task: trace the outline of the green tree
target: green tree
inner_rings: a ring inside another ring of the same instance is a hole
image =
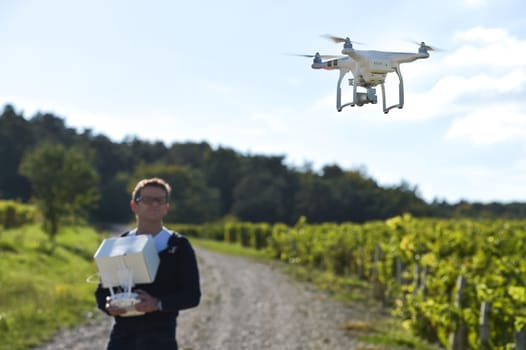
[[[215,188],[219,190],[220,202],[220,215],[223,216],[230,213],[234,200],[233,195],[235,186],[239,183],[241,176],[241,156],[231,149],[220,147],[216,151],[210,152],[210,156],[206,160],[203,171],[205,175],[206,181],[209,187]]]
[[[60,223],[67,217],[86,217],[88,210],[96,205],[99,195],[97,189],[98,175],[84,154],[75,148],[67,149],[62,145],[46,143],[25,154],[20,165],[19,173],[28,178],[32,186],[36,201],[44,217],[44,230],[49,234],[51,241],[55,242],[55,237],[59,229]]]
[[[232,213],[242,221],[247,221],[260,222],[267,221],[272,223],[279,222],[291,223],[289,219],[292,212],[293,201],[295,189],[295,174],[284,165],[284,156],[278,156],[266,157],[264,156],[247,156],[242,159],[241,166],[242,175],[238,181],[234,189],[233,196],[234,201],[231,210]]]
[[[204,165],[212,150],[209,144],[205,142],[197,143],[188,142],[186,143],[176,143],[172,144],[169,150],[168,154],[166,158],[167,163],[172,164],[176,164],[180,165],[189,166],[195,169],[201,169]]]
[[[12,105],[6,105],[0,117],[0,158],[1,162],[0,169],[0,198],[7,199],[19,199],[26,201],[30,198],[30,183],[22,176],[18,172],[20,161],[24,153],[35,144],[35,137],[32,126],[22,115],[17,113]]]
[[[300,185],[295,197],[295,211],[294,216],[298,221],[300,217],[305,216],[311,223],[318,223],[328,221],[335,221],[334,211],[340,204],[337,199],[338,193],[337,189],[334,189],[328,182],[312,172],[300,174]]]
[[[83,137],[84,139],[79,142],[88,152],[93,152],[94,156],[94,166],[99,176],[99,191],[100,195],[99,204],[96,210],[91,211],[90,215],[90,219],[101,222],[129,222],[133,217],[129,204],[128,184],[130,175],[134,168],[134,161],[130,146],[124,143],[114,143],[110,139],[103,135],[93,135],[91,130],[84,130]]]
[[[171,200],[172,208],[165,218],[165,222],[192,223],[202,223],[219,219],[219,211],[220,207],[219,192],[217,189],[209,188],[206,184],[203,174],[199,171],[190,167],[174,164],[167,164],[159,162],[154,164],[142,163],[137,166],[130,181],[130,193],[137,181],[144,178],[157,177],[162,178],[170,184],[172,188]]]
[[[433,209],[419,196],[418,186],[411,186],[407,181],[402,181],[400,184],[392,187],[383,188],[381,193],[376,197],[381,200],[382,204],[378,206],[377,212],[381,214],[383,218],[392,217],[406,213],[410,213],[414,216],[418,217],[429,216],[433,216]]]

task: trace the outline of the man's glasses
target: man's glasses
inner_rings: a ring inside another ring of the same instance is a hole
[[[162,205],[167,203],[167,201],[166,197],[146,197],[140,196],[135,199],[135,202],[139,203],[140,202],[141,202],[147,205],[155,204]]]

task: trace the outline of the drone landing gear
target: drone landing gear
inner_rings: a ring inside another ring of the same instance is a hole
[[[366,88],[366,92],[357,92],[358,87],[356,79],[350,79],[349,81],[353,88],[353,99],[350,103],[341,104],[341,84],[344,77],[346,75],[347,71],[340,70],[340,75],[337,84],[337,111],[341,112],[344,107],[351,106],[351,107],[358,106],[362,106],[369,103],[376,104],[377,100],[376,89],[371,87]],[[381,83],[382,97],[383,111],[386,115],[391,109],[395,108],[402,109],[404,104],[404,88],[402,75],[399,66],[394,69],[399,79],[399,99],[398,103],[388,107],[386,105],[386,96],[384,82]]]
[[[386,97],[384,83],[381,84],[382,94],[383,110],[384,114],[387,114],[391,109],[395,108],[402,109],[404,104],[404,93],[403,80],[399,66],[394,69],[398,76],[399,80],[399,100],[398,104],[393,105],[387,108],[386,105]]]
[[[343,79],[344,75],[345,76],[347,72],[348,71],[340,70],[339,78],[337,84],[337,111],[340,112],[341,112],[343,108],[349,105],[354,106],[354,104],[348,103],[347,103],[343,105],[341,103],[341,83]]]

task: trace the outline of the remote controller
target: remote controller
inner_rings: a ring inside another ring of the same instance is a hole
[[[134,305],[140,302],[137,298],[138,294],[136,293],[116,293],[112,298],[111,305],[127,310],[127,312],[121,316],[125,317],[142,315],[145,313],[136,310]]]

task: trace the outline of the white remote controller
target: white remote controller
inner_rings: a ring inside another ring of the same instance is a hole
[[[128,311],[121,316],[125,317],[143,315],[144,313],[135,309],[135,304],[141,302],[137,299],[138,293],[124,293],[118,293],[112,296],[111,301],[111,305],[120,308],[125,309]]]

